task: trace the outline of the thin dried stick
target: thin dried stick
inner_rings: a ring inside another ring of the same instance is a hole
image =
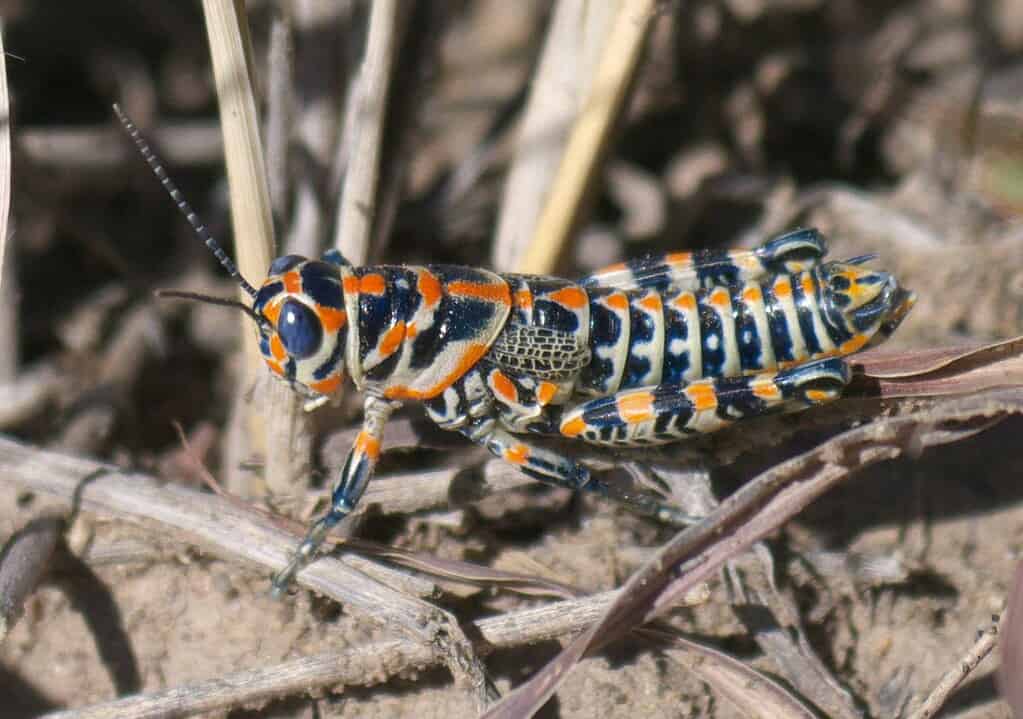
[[[962,657],[956,661],[941,679],[918,709],[910,715],[908,719],[928,719],[935,716],[962,681],[974,671],[979,664],[992,650],[997,645],[999,632],[999,622],[997,617],[992,623],[978,633],[978,637]]]
[[[368,36],[363,63],[355,80],[357,84],[349,110],[354,129],[353,141],[338,212],[334,245],[351,263],[362,264],[368,259],[370,238],[377,205],[377,187],[380,168],[381,145],[385,127],[388,93],[399,43],[400,15],[408,11],[407,3],[402,0],[378,0],[371,5]]]
[[[212,548],[218,555],[239,558],[279,571],[290,558],[298,538],[271,525],[269,520],[229,499],[178,486],[166,485],[144,475],[127,473],[93,461],[42,451],[0,437],[0,478],[74,503],[84,509],[107,513],[126,519],[159,524],[158,530],[165,534],[169,528],[180,530],[180,541],[197,543]],[[453,615],[372,579],[347,561],[324,556],[303,570],[296,578],[299,583],[341,602],[413,640],[427,644],[449,668],[458,683],[473,689],[478,704],[482,706],[497,695],[469,641]],[[394,573],[393,569],[381,566],[375,570]]]
[[[520,272],[544,274],[552,272],[582,211],[584,197],[603,156],[603,152],[625,100],[641,55],[650,22],[653,18],[654,0],[624,0],[603,52],[595,79],[587,94],[586,102],[574,126],[561,164],[528,249],[519,267]]]
[[[189,488],[162,483],[145,475],[128,473],[94,461],[40,450],[0,437],[0,479],[71,502],[76,500],[84,510],[104,513],[154,527],[163,536],[169,533],[179,541],[200,544],[219,556],[245,560],[270,570],[282,569],[293,550],[298,537],[273,526],[269,520],[233,501]],[[431,642],[445,621],[438,610],[430,605],[402,594],[372,579],[343,560],[323,556],[297,576],[300,583],[389,625],[420,641]]]
[[[410,670],[435,664],[436,658],[425,645],[407,640],[386,640],[338,653],[334,652],[311,656],[270,667],[243,671],[212,680],[117,700],[80,709],[47,714],[47,719],[140,719],[144,717],[159,717],[166,719],[188,716],[201,712],[223,711],[313,689],[341,685],[369,685]],[[596,619],[615,597],[616,591],[599,594],[488,618],[473,623],[473,634],[479,637],[475,649],[484,654],[498,649],[547,641],[577,632]]]
[[[10,130],[11,122],[9,97],[6,70],[6,54],[3,42],[4,25],[0,18],[0,268],[4,267],[4,261],[6,254],[11,193],[11,155]]]
[[[563,157],[570,130],[594,78],[599,54],[621,0],[593,3],[586,0],[558,0],[551,15],[541,56],[530,86],[530,91],[516,145],[515,155],[504,187],[492,256],[493,267],[510,272],[520,266]]]
[[[134,156],[121,131],[113,130],[108,123],[101,126],[89,127],[39,126],[18,129],[17,146],[34,164],[65,169],[78,169],[91,170],[120,168],[129,156]],[[146,132],[154,141],[166,163],[175,167],[202,165],[219,162],[223,154],[223,138],[219,125],[203,122],[167,122]]]
[[[244,17],[239,17],[241,5],[230,0],[203,0],[225,143],[225,153],[231,196],[232,220],[236,242],[237,262],[243,275],[258,285],[271,261],[274,247],[272,219],[266,169],[247,54],[247,28]],[[307,479],[312,439],[302,411],[302,403],[295,394],[270,386],[261,412],[250,408],[246,413],[249,445],[266,455],[264,478],[270,490],[283,494],[293,493]],[[266,375],[249,319],[242,317],[248,381],[246,387]],[[234,457],[228,466],[236,466],[240,458]],[[251,302],[251,297],[242,296],[243,302]]]

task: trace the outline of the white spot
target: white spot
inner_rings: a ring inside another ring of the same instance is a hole
[[[399,288],[405,290],[409,289],[410,286],[407,280],[403,278],[399,278],[395,281],[395,285]]]
[[[295,324],[296,320],[296,313],[290,310],[285,313],[285,322],[288,324]]]
[[[706,339],[706,343],[707,349],[711,351],[715,351],[719,348],[720,344],[720,338],[715,334],[710,334]]]
[[[671,340],[669,344],[669,353],[673,356],[679,356],[685,352],[687,348],[687,343],[683,340],[677,337]]]
[[[753,336],[751,331],[747,329],[743,332],[742,339],[744,344],[751,344],[753,341]]]

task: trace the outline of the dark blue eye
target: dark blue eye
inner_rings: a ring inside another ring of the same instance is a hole
[[[322,339],[323,332],[322,325],[313,311],[309,308],[296,300],[288,299],[282,305],[278,320],[277,331],[284,347],[290,356],[297,359],[301,359],[312,355],[319,349]]]

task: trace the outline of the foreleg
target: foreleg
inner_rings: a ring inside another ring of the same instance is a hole
[[[364,404],[363,426],[332,489],[331,505],[327,513],[313,524],[289,562],[272,580],[272,594],[279,597],[297,573],[310,561],[333,527],[354,510],[370,479],[379,457],[384,427],[390,415],[399,404],[376,397],[369,397]]]

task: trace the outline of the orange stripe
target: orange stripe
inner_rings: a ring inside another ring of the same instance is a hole
[[[525,464],[529,456],[529,448],[523,444],[518,444],[506,450],[503,455],[505,460],[513,464],[520,465]]]
[[[809,389],[806,393],[807,398],[816,402],[825,402],[836,398],[838,396],[835,392],[823,390]]]
[[[692,384],[684,390],[687,396],[693,404],[696,411],[705,411],[714,409],[718,405],[716,394],[712,386],[708,384]]]
[[[541,382],[537,391],[537,398],[540,405],[547,405],[554,397],[557,391],[558,387],[555,383],[549,382]]]
[[[474,366],[487,351],[488,346],[480,343],[470,343],[466,349],[455,368],[437,384],[425,390],[414,390],[406,386],[398,385],[387,388],[383,394],[387,399],[413,399],[418,400],[429,399],[438,395],[450,386]]]
[[[689,252],[678,252],[666,255],[665,259],[665,263],[671,265],[683,264],[690,263],[693,255]]]
[[[492,387],[498,397],[508,402],[518,402],[518,392],[513,382],[504,374],[497,369],[490,376]]]
[[[655,314],[662,311],[662,301],[660,295],[656,293],[651,293],[642,299],[639,303],[642,307]]]
[[[343,278],[343,292],[346,294],[357,294],[359,291],[359,279],[356,277],[348,275]]]
[[[447,284],[446,289],[449,294],[474,298],[498,304],[511,305],[511,294],[507,284],[485,283],[456,280]]]
[[[810,296],[814,295],[815,291],[814,283],[809,273],[806,273],[801,276],[800,281],[804,294]]]
[[[627,424],[635,424],[649,421],[654,418],[654,410],[653,406],[654,398],[651,392],[636,392],[621,396],[615,401],[620,416]]]
[[[364,293],[378,295],[384,294],[386,290],[386,282],[384,276],[375,273],[369,274],[362,277],[359,282],[359,292]]]
[[[780,278],[773,284],[773,291],[777,297],[790,297],[792,294],[792,288],[788,278]]]
[[[585,431],[586,427],[585,421],[580,417],[576,417],[563,423],[560,428],[560,431],[563,436],[574,437],[579,435]]]
[[[297,293],[301,292],[301,277],[298,271],[292,271],[286,272],[282,279],[286,291],[290,293]]]
[[[531,310],[533,303],[533,297],[532,293],[528,288],[523,290],[518,290],[514,295],[514,304],[515,306],[525,310]]]
[[[283,367],[276,361],[272,359],[265,359],[266,363],[270,368],[273,372],[281,376],[285,376],[285,371]]]
[[[726,309],[730,307],[730,303],[729,292],[722,288],[716,288],[711,294],[709,298],[709,302],[711,305],[720,309]]]
[[[750,286],[743,290],[742,295],[743,300],[751,304],[759,302],[763,299],[760,288],[756,286]]]
[[[766,400],[776,400],[781,398],[781,392],[773,380],[768,380],[764,381],[756,381],[751,384],[751,389],[756,397]]]
[[[274,334],[271,338],[270,343],[270,350],[273,357],[280,362],[284,361],[287,357],[287,353],[278,334]]]
[[[628,309],[628,300],[624,293],[617,292],[604,298],[604,303],[610,308],[619,311],[623,311]]]
[[[405,337],[406,333],[406,327],[404,321],[399,320],[397,323],[385,332],[378,345],[378,350],[383,357],[388,357],[396,351]]]
[[[380,457],[380,443],[378,439],[361,430],[355,441],[353,449],[355,453],[361,453],[368,457],[371,462],[375,462]]]
[[[423,298],[424,304],[428,307],[437,304],[440,300],[443,294],[442,287],[437,277],[425,269],[418,272],[418,280],[417,284],[419,292]]]
[[[839,349],[840,353],[844,355],[853,353],[859,350],[867,343],[868,339],[867,335],[859,334],[842,344]]]
[[[407,325],[405,334],[408,339],[412,339],[416,337],[418,333],[418,329],[415,323],[413,322]]]
[[[694,293],[686,292],[679,295],[674,299],[673,304],[676,307],[683,310],[696,310],[696,300],[693,294]]]
[[[328,395],[334,393],[340,387],[342,380],[340,373],[339,373],[322,380],[310,383],[308,387],[321,394]]]
[[[278,321],[282,303],[277,303],[266,306],[263,310],[264,316],[276,327]]]
[[[580,309],[588,304],[588,296],[583,290],[577,287],[566,287],[550,294],[548,298],[562,305],[571,309]]]
[[[347,316],[345,311],[319,305],[317,307],[317,315],[324,329],[328,332],[335,332],[346,324]]]

